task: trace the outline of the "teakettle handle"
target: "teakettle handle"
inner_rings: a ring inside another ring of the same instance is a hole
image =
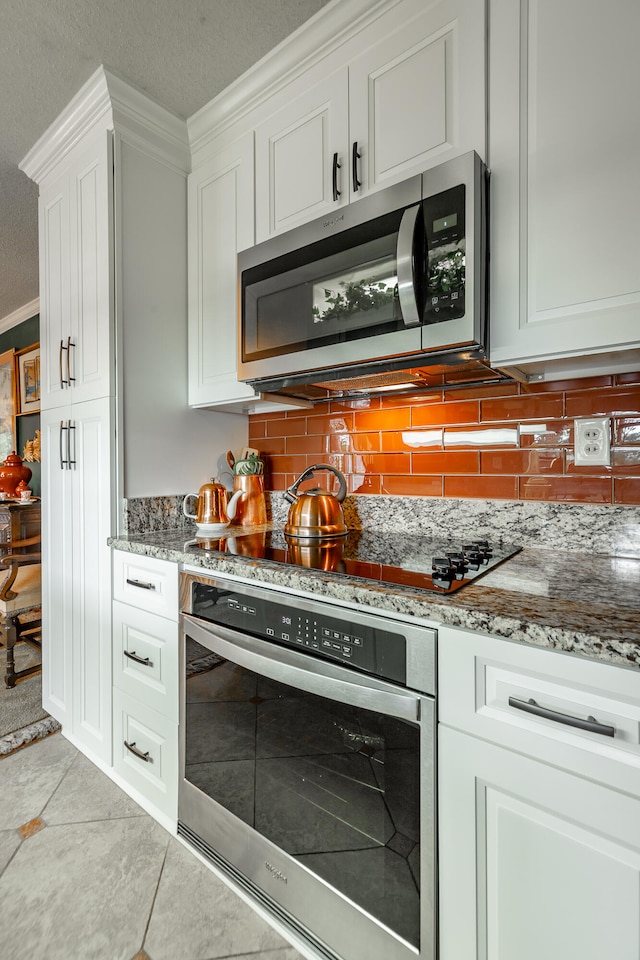
[[[197,514],[191,514],[187,512],[187,501],[193,498],[197,499],[199,495],[195,494],[187,494],[183,500],[183,512],[185,516],[190,519],[197,520]]]
[[[283,494],[284,498],[291,504],[295,502],[299,485],[305,480],[312,476],[315,471],[320,470],[326,470],[332,473],[338,478],[339,484],[339,489],[335,497],[341,504],[345,499],[347,487],[345,478],[339,470],[331,465],[321,463],[313,465],[306,469],[296,481]]]

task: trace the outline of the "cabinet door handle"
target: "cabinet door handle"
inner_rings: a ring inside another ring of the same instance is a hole
[[[362,183],[358,177],[358,165],[357,161],[361,159],[361,155],[358,151],[358,142],[354,141],[352,145],[352,173],[353,191],[357,192]]]
[[[156,590],[156,585],[152,583],[127,578],[126,583],[132,586],[147,590]]]
[[[67,364],[67,378],[69,386],[70,386],[72,382],[75,382],[75,377],[72,377],[70,373],[70,351],[72,347],[75,349],[76,344],[71,341],[71,337],[69,335],[67,342],[67,356],[66,360]],[[75,363],[74,365],[74,371],[75,369]]]
[[[67,445],[68,467],[70,469],[76,466],[76,461],[75,457],[76,453],[76,428],[75,424],[69,419],[67,429]],[[73,432],[73,459],[71,452],[71,438]]]
[[[124,650],[123,652],[126,657],[135,662],[144,666],[152,668],[153,664],[149,657],[143,658],[138,655],[133,651]]]
[[[540,706],[533,698],[525,701],[510,696],[508,700],[509,706],[553,721],[609,737],[615,737],[615,727],[607,724],[599,723],[592,715],[585,720]]]
[[[124,739],[124,745],[133,755],[142,760],[146,762],[153,762],[148,751],[144,753],[137,748],[135,742],[129,743]]]
[[[68,428],[64,425],[64,421],[61,420],[59,430],[59,445],[60,467],[63,471],[68,465],[68,459],[64,459],[64,455],[63,448],[64,447],[63,438],[64,433]]]
[[[67,346],[66,348],[62,339],[60,342],[59,362],[60,382],[61,390],[64,389],[64,385],[69,386],[68,381],[64,379],[63,374],[63,351],[67,350]]]
[[[333,199],[335,203],[341,195],[341,192],[338,188],[338,170],[342,168],[338,161],[338,154],[337,152],[333,154],[332,177],[332,181]]]

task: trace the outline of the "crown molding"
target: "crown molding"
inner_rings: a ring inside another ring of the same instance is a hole
[[[0,333],[3,333],[38,314],[40,310],[40,302],[39,298],[35,298],[34,300],[17,309],[0,320]]]
[[[41,183],[54,168],[76,145],[86,133],[89,128],[103,120],[106,129],[111,121],[111,106],[105,71],[100,66],[40,138],[18,166],[34,182]]]
[[[387,10],[393,7],[399,0],[332,0],[218,95],[186,121],[192,155],[204,147],[230,125],[271,96],[301,73],[318,63]]]
[[[151,147],[158,155],[186,171],[190,170],[190,158],[186,122],[113,73],[100,66],[40,138],[18,166],[34,182],[41,183],[86,135],[88,131],[102,123],[106,131],[119,123],[139,136],[150,141]]]

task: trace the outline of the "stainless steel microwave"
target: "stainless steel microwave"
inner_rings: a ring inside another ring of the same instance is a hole
[[[246,250],[239,255],[240,306],[239,379],[253,384],[259,390],[321,400],[339,394],[358,392],[361,382],[376,383],[383,389],[401,389],[405,383],[465,382],[503,377],[488,370],[486,330],[487,211],[487,170],[476,152],[469,152],[312,222]],[[413,381],[402,374],[410,369]]]

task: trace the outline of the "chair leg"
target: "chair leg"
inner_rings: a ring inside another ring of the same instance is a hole
[[[6,661],[5,684],[7,688],[11,688],[15,687],[17,681],[24,678],[41,671],[42,667],[41,663],[18,671],[15,670],[14,648],[16,643],[22,641],[21,630],[21,626],[18,617],[6,617],[4,624],[4,630],[6,642]],[[27,635],[24,639],[27,642],[32,642]],[[34,644],[37,646],[41,649],[41,644]]]
[[[17,634],[15,626],[11,618],[5,620],[6,658],[5,684],[7,688],[11,688],[15,686],[17,677],[15,672],[14,649]]]

